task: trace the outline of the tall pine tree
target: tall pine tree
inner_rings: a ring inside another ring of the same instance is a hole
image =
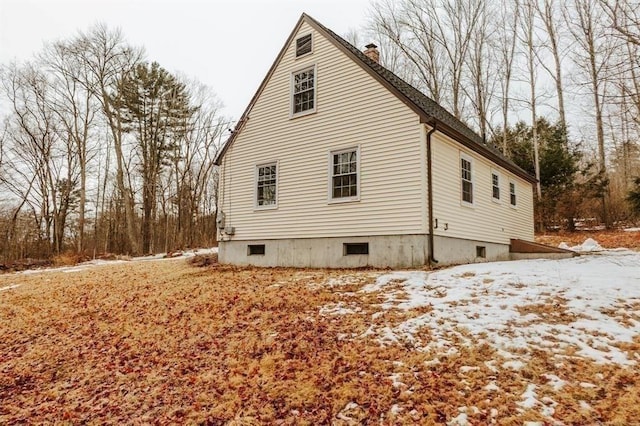
[[[128,75],[123,78],[118,95],[118,103],[127,132],[136,135],[136,148],[142,180],[142,220],[141,233],[143,254],[151,252],[152,227],[156,214],[156,199],[161,172],[176,144],[184,137],[189,119],[194,110],[189,106],[189,94],[185,86],[157,63],[140,64]]]

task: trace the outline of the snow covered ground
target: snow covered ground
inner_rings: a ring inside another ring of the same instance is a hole
[[[379,276],[375,283],[365,286],[360,292],[380,292],[385,300],[380,306],[381,311],[394,309],[407,310],[422,308],[427,312],[392,327],[372,324],[365,334],[376,337],[382,342],[408,342],[422,350],[437,349],[439,353],[456,351],[456,342],[487,343],[496,348],[503,357],[514,360],[508,366],[517,369],[533,350],[551,351],[561,356],[569,346],[576,348],[575,356],[588,358],[600,363],[616,363],[622,365],[634,365],[640,361],[640,354],[636,353],[631,356],[616,345],[622,342],[629,343],[640,334],[640,253],[623,249],[604,250],[593,240],[573,249],[591,253],[574,258],[559,260],[531,260],[470,264],[434,272],[417,271],[395,272]],[[329,314],[350,314],[358,311],[357,307],[325,306],[322,311]],[[430,332],[430,338],[424,342],[418,336],[426,327]]]
[[[568,248],[583,253],[578,257],[560,260],[531,260],[469,264],[433,272],[423,271],[402,271],[379,275],[373,283],[364,286],[356,293],[377,295],[381,302],[376,310],[365,313],[357,303],[342,303],[324,306],[321,310],[322,315],[369,315],[369,328],[362,334],[353,338],[377,339],[381,345],[397,343],[434,354],[433,363],[438,365],[440,356],[456,356],[464,346],[487,345],[494,348],[500,360],[485,363],[498,379],[501,371],[519,372],[536,356],[546,352],[552,365],[560,365],[569,358],[635,370],[640,362],[640,352],[628,348],[636,348],[640,332],[640,253],[626,249],[606,250],[593,240],[587,240],[584,244]],[[526,383],[516,407],[520,411],[532,409],[555,424],[561,424],[553,416],[559,403],[548,395],[549,388],[558,393],[564,386],[595,387],[591,382],[569,384],[551,371]],[[375,320],[393,310],[419,313],[397,323]],[[460,415],[450,421],[449,425],[468,425],[467,414],[476,407],[459,407]],[[483,389],[492,393],[501,392],[500,380],[491,380]],[[481,367],[464,366],[459,369],[462,376]],[[580,401],[580,409],[588,413],[591,407],[584,401]],[[401,378],[390,377],[396,387],[401,385]],[[595,383],[603,379],[602,374],[596,374]],[[540,383],[545,384],[546,391],[540,390]],[[531,422],[532,426],[543,422]]]
[[[204,248],[172,253],[173,254],[162,253],[153,255],[136,257],[126,260],[108,260],[96,259],[80,263],[78,265],[62,267],[43,268],[27,270],[19,272],[18,273],[27,275],[44,273],[49,272],[59,272],[70,273],[83,271],[93,267],[105,265],[113,265],[121,263],[139,262],[146,261],[162,261],[187,258],[196,256],[197,255],[206,255],[219,252],[217,247],[212,248]]]

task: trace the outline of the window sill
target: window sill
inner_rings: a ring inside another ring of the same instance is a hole
[[[502,204],[502,201],[500,199],[492,198],[492,202],[498,204]]]
[[[254,212],[263,211],[277,210],[278,208],[277,204],[272,206],[254,206]]]
[[[463,207],[473,209],[475,209],[475,205],[474,203],[464,202],[466,201],[461,201],[460,205]]]
[[[300,59],[304,59],[312,55],[313,53],[313,49],[310,51],[300,55],[296,55],[295,58],[296,61]],[[294,54],[295,56],[295,51]]]
[[[360,201],[360,197],[350,197],[348,198],[333,198],[328,200],[328,205],[335,204],[340,204],[358,202]]]
[[[314,107],[314,109],[301,112],[297,113],[291,113],[289,118],[292,120],[297,118],[306,116],[311,115],[316,113],[316,109]]]

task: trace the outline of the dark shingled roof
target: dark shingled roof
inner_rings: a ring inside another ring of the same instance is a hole
[[[220,164],[222,158],[242,127],[248,116],[249,111],[278,63],[302,22],[306,22],[325,36],[366,71],[379,81],[419,115],[422,121],[432,126],[436,126],[438,131],[448,134],[452,138],[530,182],[536,182],[534,177],[507,158],[493,145],[485,142],[481,137],[462,122],[433,100],[389,70],[369,58],[357,48],[335,33],[308,15],[303,13],[301,17],[251,102],[243,114],[231,136],[227,141],[215,161],[216,164]]]

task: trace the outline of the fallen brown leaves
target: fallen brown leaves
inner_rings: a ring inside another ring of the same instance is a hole
[[[637,371],[609,365],[603,366],[568,356],[560,362],[540,351],[520,371],[500,367],[504,361],[489,345],[459,346],[456,354],[420,352],[406,342],[381,344],[365,333],[372,323],[394,325],[421,312],[391,310],[372,318],[383,299],[375,293],[356,293],[364,285],[373,280],[374,272],[215,267],[195,268],[182,259],[103,266],[79,272],[0,276],[0,286],[21,285],[0,294],[0,423],[115,423],[304,424],[444,424],[465,411],[471,424],[521,424],[525,420],[545,420],[538,409],[521,409],[518,403],[529,382],[536,384],[558,403],[555,417],[569,423],[618,421],[624,423],[640,418],[639,378]],[[352,315],[319,314],[324,306],[358,307]],[[550,387],[544,373],[552,373],[572,383],[559,390]],[[334,286],[325,284],[349,274],[348,284]],[[581,382],[594,383],[593,387],[579,386]],[[421,338],[430,338],[428,329]],[[589,402],[589,410],[580,401]],[[530,308],[540,313],[541,307]],[[486,386],[493,382],[497,389]]]
[[[535,237],[536,242],[556,247],[562,242],[566,243],[570,246],[574,246],[582,244],[587,238],[591,238],[595,240],[604,248],[616,248],[623,247],[638,250],[640,249],[640,232],[636,231],[632,232],[620,230],[596,230],[592,231],[586,231],[566,232],[564,231],[553,233],[540,234]]]

